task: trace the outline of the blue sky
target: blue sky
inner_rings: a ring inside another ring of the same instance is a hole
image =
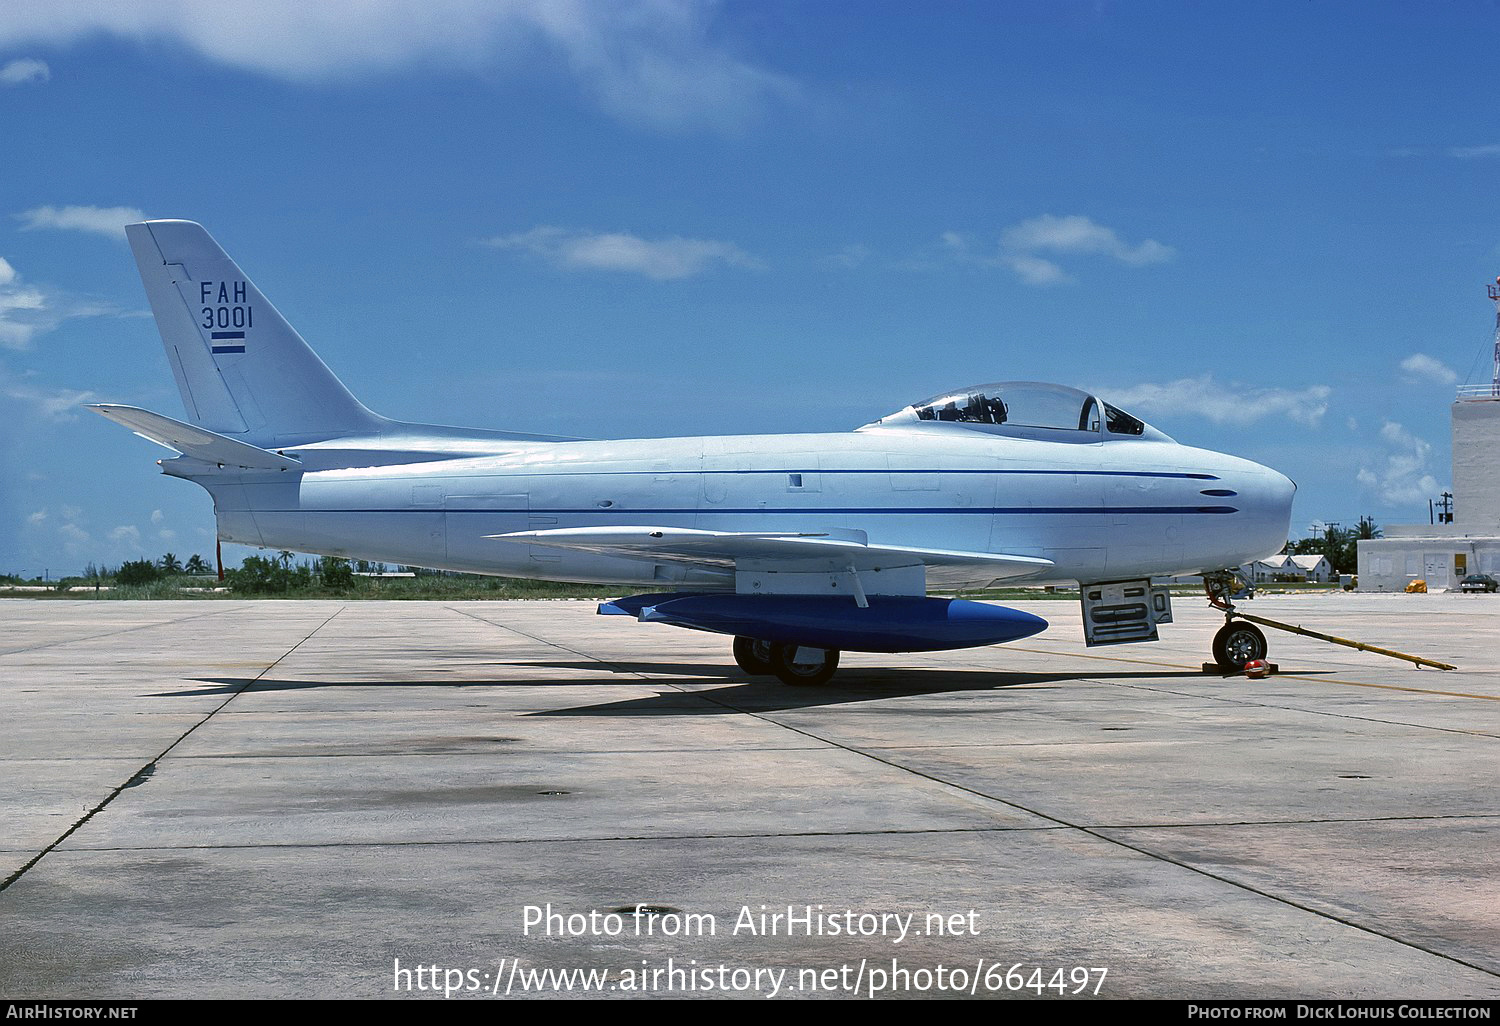
[[[387,0],[225,2],[57,0],[0,8],[0,571],[76,573],[85,563],[213,552],[211,502],[199,488],[155,473],[162,450],[79,408],[86,401],[124,402],[179,416],[182,410],[120,227],[140,215],[202,221],[367,406],[395,418],[601,437],[849,429],[946,388],[1005,379],[1055,380],[1094,389],[1181,440],[1275,465],[1299,482],[1293,535],[1323,521],[1426,522],[1427,500],[1450,485],[1448,408],[1455,384],[1490,380],[1494,314],[1482,288],[1500,272],[1496,6],[1470,3],[914,3]]]

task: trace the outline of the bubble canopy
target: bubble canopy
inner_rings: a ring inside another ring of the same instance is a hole
[[[1067,386],[1040,382],[1014,381],[977,385],[925,399],[875,423],[886,426],[909,424],[951,425],[995,434],[1061,441],[1084,442],[1138,439],[1172,441],[1169,437],[1128,413],[1084,391]]]

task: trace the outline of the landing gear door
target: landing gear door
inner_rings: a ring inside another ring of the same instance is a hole
[[[1169,591],[1164,587],[1153,586],[1149,579],[1085,584],[1081,586],[1082,615],[1086,645],[1092,646],[1158,640],[1157,624],[1172,622]]]

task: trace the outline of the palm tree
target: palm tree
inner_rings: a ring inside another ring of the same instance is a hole
[[[172,574],[183,572],[182,564],[173,553],[168,552],[161,559],[159,565],[163,573]]]
[[[189,574],[206,574],[211,572],[211,568],[200,555],[194,554],[188,561],[185,566],[185,572]]]

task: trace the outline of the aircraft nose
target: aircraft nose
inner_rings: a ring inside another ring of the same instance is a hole
[[[1220,535],[1220,540],[1227,542],[1232,532],[1235,551],[1232,561],[1245,562],[1272,554],[1285,546],[1291,523],[1292,504],[1297,486],[1290,478],[1276,470],[1245,458],[1216,454],[1217,460],[1204,460],[1205,465],[1214,467],[1224,490],[1232,493],[1222,501],[1236,508],[1235,530]]]
[[[1287,476],[1271,468],[1264,468],[1271,481],[1271,492],[1289,507],[1297,489],[1297,484]]]
[[[1292,504],[1298,486],[1290,478],[1275,469],[1252,463],[1256,470],[1255,485],[1247,489],[1247,498],[1253,497],[1252,506],[1260,511],[1258,519],[1267,525],[1278,546],[1283,543],[1290,528]]]
[[[1274,476],[1280,486],[1280,500],[1290,525],[1292,504],[1297,488],[1297,483],[1287,476],[1278,472],[1272,471]]]

